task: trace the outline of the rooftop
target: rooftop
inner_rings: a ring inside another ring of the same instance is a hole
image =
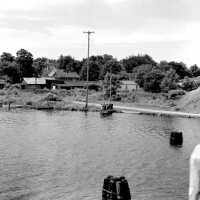
[[[45,78],[41,78],[31,77],[29,78],[23,78],[25,84],[33,85],[38,84],[38,85],[42,85],[46,84],[46,79]]]

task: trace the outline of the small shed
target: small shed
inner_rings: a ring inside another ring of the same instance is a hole
[[[129,91],[129,92],[133,91],[137,89],[137,83],[134,81],[124,80],[122,81],[121,82],[121,86],[120,90],[123,91]]]
[[[28,76],[27,78],[23,78],[22,87],[24,89],[37,89],[35,88],[41,89],[45,88],[47,86],[46,81],[46,79],[44,78],[31,77],[29,78]]]

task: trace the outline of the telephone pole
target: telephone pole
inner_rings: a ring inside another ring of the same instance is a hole
[[[83,32],[83,33],[88,35],[88,50],[87,54],[88,52],[87,59],[87,77],[86,86],[87,84],[86,89],[86,98],[85,111],[88,111],[88,88],[89,74],[89,57],[90,43],[90,36],[92,33],[96,33],[92,31],[86,31],[88,32]]]

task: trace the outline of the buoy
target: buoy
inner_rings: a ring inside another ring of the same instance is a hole
[[[104,179],[102,194],[102,200],[130,200],[131,198],[130,190],[129,187],[128,182],[125,177],[118,177],[108,176],[108,177]]]
[[[175,131],[171,132],[170,140],[170,144],[176,146],[181,146],[183,142],[183,137],[182,132],[178,132]]]

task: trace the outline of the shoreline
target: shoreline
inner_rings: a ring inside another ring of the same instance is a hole
[[[160,109],[150,108],[142,108],[142,106],[139,107],[135,106],[118,105],[114,105],[114,110],[115,108],[116,113],[122,113],[133,114],[146,115],[165,116],[170,116],[186,118],[200,118],[200,114],[177,111],[163,110],[159,108]],[[51,111],[49,110],[58,111],[77,111],[84,112],[84,108],[85,102],[77,101],[72,101],[72,102],[62,107],[63,106],[56,106],[56,104],[53,104],[53,105],[49,107],[28,105],[12,104],[10,106],[10,110],[14,109],[27,109],[42,110]],[[88,112],[99,112],[101,108],[101,104],[99,103],[88,103],[88,108],[89,108]],[[9,109],[8,105],[3,105],[0,109],[7,110],[9,110]]]
[[[192,113],[191,113],[176,111],[159,110],[157,109],[142,108],[131,106],[133,107],[126,106],[122,106],[114,105],[114,109],[119,110],[123,113],[127,111],[129,111],[130,115],[131,113],[136,114],[144,114],[149,115],[166,116],[174,116],[178,117],[193,118],[200,118],[200,114]],[[90,103],[87,105],[98,106],[96,107],[101,107],[101,104],[95,103]],[[84,102],[74,101],[75,104],[81,104],[81,105],[85,104]]]
[[[52,91],[24,91],[16,89],[11,89],[13,90],[1,91],[0,100],[1,106],[0,110],[19,109],[33,109],[37,110],[72,111],[77,111],[84,112],[85,103],[84,99],[85,95],[82,91],[77,90],[67,91],[60,90]],[[190,118],[200,118],[200,113],[196,113],[186,112],[179,110],[176,111],[171,109],[176,109],[177,102],[169,100],[163,99],[162,95],[155,99],[148,97],[139,97],[137,102],[116,101],[112,101],[116,113],[143,114],[147,115],[166,116],[170,116]],[[101,110],[101,106],[105,101],[101,98],[102,94],[100,93],[90,93],[90,101],[88,104],[88,112],[98,112]],[[152,96],[152,93],[147,95]]]

